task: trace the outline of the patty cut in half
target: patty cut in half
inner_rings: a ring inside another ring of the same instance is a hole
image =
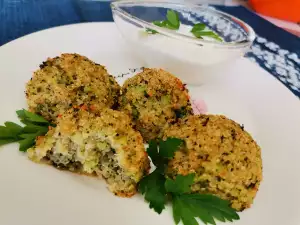
[[[64,113],[58,120],[58,124],[47,133],[45,137],[38,138],[36,146],[28,150],[28,157],[35,162],[42,162],[51,164],[57,168],[88,175],[94,175],[103,177],[106,181],[109,187],[110,191],[119,196],[130,197],[136,193],[136,187],[141,178],[148,173],[150,166],[148,157],[145,151],[142,136],[131,127],[131,121],[129,117],[121,112],[116,111],[109,109],[104,109],[100,114],[91,113],[81,110],[70,110]]]
[[[260,148],[250,135],[237,123],[223,116],[211,115],[201,115],[199,116],[190,116],[181,120],[176,124],[165,130],[164,138],[171,137],[175,137],[184,140],[185,144],[180,150],[175,153],[175,157],[168,164],[167,175],[174,178],[177,174],[186,175],[193,173],[195,174],[195,182],[192,186],[192,191],[202,193],[211,193],[230,201],[232,207],[240,211],[250,207],[255,197],[262,179],[262,165],[261,152]]]
[[[65,111],[72,107],[82,106],[90,108],[95,110],[99,110],[105,107],[109,108],[113,108],[117,102],[120,92],[120,88],[113,76],[109,75],[104,67],[91,61],[86,57],[75,54],[62,54],[60,57],[50,58],[47,61],[40,65],[40,69],[35,72],[31,80],[27,83],[26,90],[27,103],[30,111],[41,115],[46,119],[53,122]]]
[[[119,102],[120,110],[131,116],[137,130],[140,131],[145,141],[148,141],[159,137],[166,124],[174,122],[179,118],[192,114],[192,109],[190,104],[188,91],[180,80],[171,74],[161,69],[146,69],[144,71],[131,78],[128,79],[124,84],[121,91],[122,95]]]

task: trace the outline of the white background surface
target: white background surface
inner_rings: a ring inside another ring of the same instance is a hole
[[[295,225],[300,224],[299,204],[300,198],[300,166],[299,162],[300,154],[299,148],[300,108],[299,100],[286,88],[271,75],[246,59],[242,59],[236,63],[235,70],[230,74],[223,73],[228,77],[226,82],[205,85],[200,88],[190,87],[192,98],[202,98],[207,102],[209,112],[225,114],[238,122],[245,124],[245,129],[250,131],[262,147],[263,167],[264,179],[252,208],[240,214],[241,220],[233,224],[246,225]],[[158,215],[147,207],[141,196],[137,195],[131,199],[117,198],[107,191],[103,181],[59,171],[49,166],[35,164],[27,159],[25,155],[17,151],[17,145],[13,144],[0,148],[0,225],[7,225],[118,225],[174,225],[170,209]],[[109,72],[116,75],[131,68],[142,66],[141,62],[130,54],[130,50],[121,38],[114,25],[110,23],[89,23],[60,27],[32,34],[0,47],[0,100],[1,104],[0,117],[0,125],[7,121],[16,121],[15,110],[26,107],[24,89],[25,84],[39,64],[47,58],[66,52],[82,54],[101,64],[106,65]]]

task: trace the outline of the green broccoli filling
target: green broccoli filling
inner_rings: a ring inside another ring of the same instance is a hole
[[[107,182],[110,185],[118,184],[119,187],[125,188],[136,184],[135,181],[125,174],[125,172],[119,165],[115,149],[110,146],[108,142],[102,141],[98,141],[94,144],[90,141],[95,139],[90,137],[86,140],[83,140],[81,135],[77,133],[72,136],[72,142],[70,138],[67,146],[67,150],[65,146],[58,144],[51,149],[44,158],[46,160],[50,162],[55,167],[59,169],[72,171],[75,172],[82,172],[90,174],[101,175]],[[90,145],[94,147],[81,147]],[[66,153],[58,153],[58,151],[64,152]]]
[[[187,111],[186,107],[181,107],[181,108],[174,111],[177,119],[182,118],[188,115],[188,111]]]

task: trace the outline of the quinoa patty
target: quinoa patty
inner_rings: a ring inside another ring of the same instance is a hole
[[[115,111],[107,108],[99,113],[92,113],[82,110],[75,110],[71,109],[64,113],[58,120],[58,124],[47,133],[45,137],[39,137],[35,146],[27,151],[30,159],[36,162],[42,162],[50,164],[57,168],[67,170],[81,174],[101,176],[105,179],[109,187],[110,191],[119,196],[129,197],[135,194],[137,184],[144,175],[148,173],[150,167],[149,160],[144,148],[143,140],[139,132],[136,132],[131,126],[131,121],[129,117],[121,112]]]
[[[175,122],[176,120],[192,113],[192,109],[190,104],[188,91],[180,80],[171,74],[161,69],[146,69],[144,71],[129,79],[124,84],[121,91],[122,95],[119,102],[120,110],[131,116],[137,130],[140,131],[145,141],[148,141],[159,137],[166,124]]]
[[[74,106],[83,106],[99,110],[105,107],[111,108],[114,107],[117,102],[120,90],[119,86],[113,77],[107,73],[106,69],[102,66],[93,62],[86,57],[75,54],[62,54],[60,57],[50,58],[47,61],[40,65],[40,69],[35,72],[31,80],[27,83],[26,92],[27,102],[29,106],[29,110],[33,112],[41,115],[46,119],[52,122],[56,121],[57,117],[65,111]]]
[[[171,137],[175,137],[185,141],[185,146],[175,153],[175,156],[169,163],[167,171],[168,176],[174,177],[178,174],[184,175],[195,173],[195,182],[192,186],[192,192],[211,193],[230,201],[233,208],[241,211],[246,208],[249,208],[255,197],[262,179],[262,165],[261,152],[260,148],[250,135],[237,123],[223,116],[213,115],[201,115],[199,116],[190,116],[181,120],[176,124],[171,126],[165,130],[164,138]]]

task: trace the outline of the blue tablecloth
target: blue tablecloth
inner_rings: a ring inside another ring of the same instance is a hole
[[[0,0],[0,46],[21,36],[40,30],[61,25],[84,22],[95,21],[112,21],[112,17],[109,2],[96,1],[92,0],[88,1],[84,0]],[[275,77],[287,86],[296,96],[300,97],[300,39],[297,37],[279,28],[251,12],[243,7],[215,6],[219,9],[235,16],[243,20],[252,26],[257,34],[257,38],[251,49],[245,56],[257,63]]]

